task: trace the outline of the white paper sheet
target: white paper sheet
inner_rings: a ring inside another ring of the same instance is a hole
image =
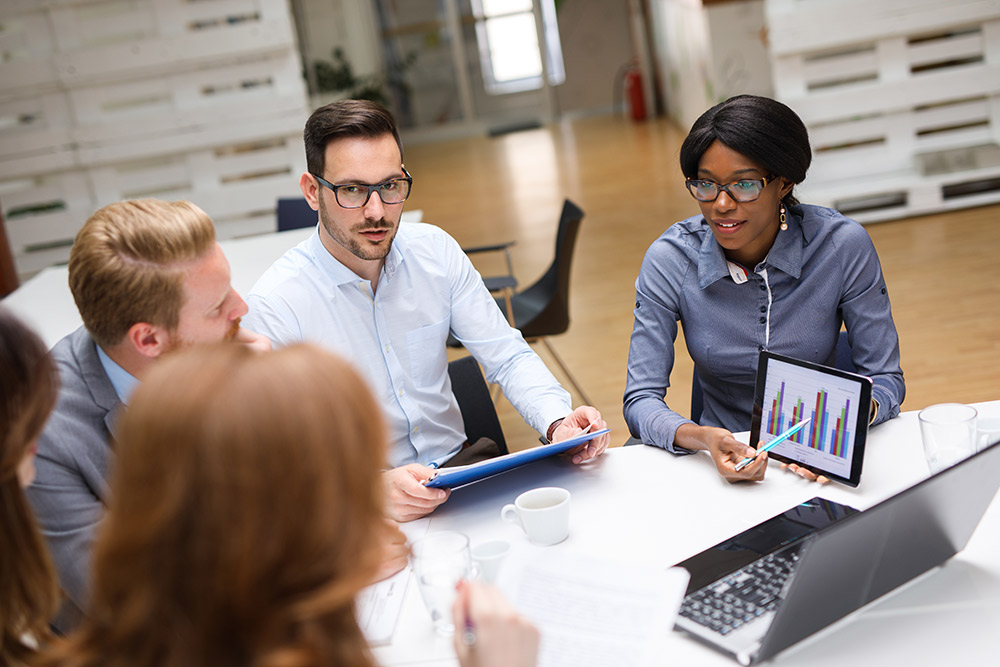
[[[688,581],[688,573],[682,569],[619,562],[562,552],[540,554],[536,552],[512,559],[501,573],[500,586],[511,598],[515,607],[539,628],[542,636],[538,667],[603,667],[611,664],[640,666],[656,664],[661,655],[662,643],[671,630]]]
[[[358,622],[370,645],[375,646],[386,645],[390,643],[401,612],[411,571],[408,565],[404,569],[392,576],[361,591],[356,598],[355,606]],[[424,519],[400,524],[400,528],[407,537],[409,543],[425,535],[429,525],[429,519]]]

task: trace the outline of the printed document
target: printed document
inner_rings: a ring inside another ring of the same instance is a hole
[[[536,553],[511,555],[500,574],[500,586],[512,600],[516,609],[534,623],[541,632],[539,667],[604,667],[608,665],[652,666],[662,660],[662,643],[670,633],[690,576],[685,569],[619,562],[562,552],[540,554]]]

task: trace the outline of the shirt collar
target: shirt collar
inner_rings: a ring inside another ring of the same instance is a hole
[[[139,380],[125,370],[113,360],[107,354],[100,346],[95,344],[99,359],[121,403],[127,405],[131,395],[139,384]]]
[[[803,249],[806,241],[801,222],[801,212],[794,207],[786,209],[786,219],[787,229],[780,230],[770,251],[765,259],[765,265],[772,267],[796,279],[801,276]]]
[[[314,260],[331,279],[335,285],[353,284],[362,279],[353,271],[334,258],[321,241],[319,234],[319,226],[317,225],[316,232],[309,239],[309,250]],[[391,278],[403,260],[403,255],[400,248],[402,242],[401,235],[398,230],[386,259],[381,273],[387,278]],[[399,224],[401,230],[403,222]]]
[[[801,212],[795,206],[786,210],[786,219],[787,229],[780,230],[770,251],[764,261],[764,265],[777,269],[796,279],[801,275],[803,247],[807,240],[801,224]],[[730,276],[729,266],[721,246],[716,241],[707,224],[703,222],[707,230],[703,237],[699,255],[699,288],[704,289],[720,279]],[[752,272],[757,267],[745,267]]]

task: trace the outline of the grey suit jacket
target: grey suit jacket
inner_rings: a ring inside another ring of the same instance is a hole
[[[59,631],[66,632],[74,626],[85,608],[90,579],[90,557],[96,529],[104,514],[109,495],[108,478],[113,452],[110,442],[113,421],[122,405],[98,357],[96,344],[83,327],[58,342],[51,351],[58,368],[61,386],[57,404],[39,439],[35,482],[26,490],[51,551],[66,599],[54,624]]]

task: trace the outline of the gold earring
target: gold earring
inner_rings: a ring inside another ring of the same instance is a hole
[[[786,220],[786,213],[784,205],[782,204],[779,210],[779,215],[780,229],[784,231],[788,229],[788,226]]]

